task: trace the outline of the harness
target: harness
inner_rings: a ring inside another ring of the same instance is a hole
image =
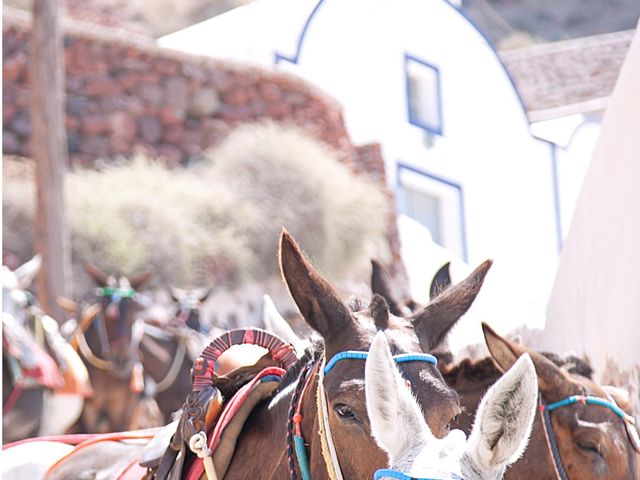
[[[132,358],[123,368],[118,368],[111,358],[112,353],[104,319],[108,314],[118,315],[117,333],[119,337],[125,335],[127,327],[125,322],[126,312],[122,312],[121,299],[137,299],[139,295],[132,287],[103,287],[96,289],[96,295],[103,298],[101,305],[93,305],[89,310],[73,334],[72,345],[76,347],[89,364],[98,369],[110,372],[114,377],[122,379],[130,378],[131,389],[136,392],[142,391],[143,387],[142,372],[142,366],[137,358]],[[87,342],[85,332],[92,324],[96,328],[101,350],[106,358],[96,355]],[[139,343],[144,333],[144,327],[141,320],[136,320],[131,326],[131,335],[130,344],[132,351],[137,351]],[[99,316],[100,308],[105,315]]]
[[[342,480],[343,478],[331,432],[326,395],[323,384],[324,376],[332,371],[338,362],[349,359],[364,360],[368,357],[368,352],[350,350],[337,353],[326,363],[323,355],[318,363],[312,359],[303,368],[298,379],[298,384],[293,394],[289,408],[287,438],[287,455],[291,480],[297,480],[298,476],[295,468],[294,453],[303,480],[311,480],[310,468],[301,430],[302,417],[301,410],[305,395],[315,374],[319,369],[316,395],[317,411],[319,422],[319,432],[321,440],[322,453],[330,480]],[[419,361],[437,365],[437,360],[435,356],[425,353],[396,354],[392,357],[396,363]],[[376,480],[385,477],[397,478],[403,480],[412,480],[412,478],[398,471],[386,469],[378,469],[373,476]],[[416,479],[420,480],[441,480],[445,479],[460,480],[457,476],[447,473],[443,473],[432,479]]]
[[[557,409],[579,403],[583,405],[594,405],[608,408],[623,420],[630,442],[635,450],[640,454],[640,442],[637,431],[635,429],[635,418],[624,412],[611,398],[611,401],[597,397],[588,395],[573,395],[549,405],[543,403],[541,396],[539,398],[539,410],[541,415],[543,430],[553,462],[554,470],[558,479],[563,480],[568,480],[568,476],[564,467],[560,454],[557,440],[554,433],[550,413]]]

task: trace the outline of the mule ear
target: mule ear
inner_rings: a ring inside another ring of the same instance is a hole
[[[372,268],[371,285],[372,294],[377,294],[381,296],[386,300],[390,310],[394,315],[401,316],[401,310],[398,303],[394,297],[390,279],[388,272],[380,261],[376,259],[371,259]]]
[[[147,271],[136,275],[128,279],[131,286],[134,290],[138,290],[141,286],[147,282],[154,272],[150,271]]]
[[[108,286],[109,282],[110,276],[94,264],[88,261],[83,261],[83,267],[84,269],[99,287],[104,287]]]
[[[300,249],[291,235],[283,229],[280,239],[280,267],[285,282],[300,312],[309,325],[327,340],[354,324],[349,308],[340,298],[332,285],[319,274],[304,258]]]
[[[462,459],[462,472],[464,478],[472,478],[472,472],[477,473],[473,478],[501,478],[505,468],[519,458],[526,448],[534,420],[538,393],[535,368],[529,354],[523,354],[507,372],[487,391],[478,408],[467,446],[467,450]]]
[[[33,258],[23,264],[14,271],[14,274],[16,278],[18,288],[25,291],[32,283],[41,268],[42,262],[42,257],[37,253]]]
[[[403,454],[412,451],[414,447],[435,440],[424,419],[423,413],[407,387],[403,378],[395,365],[384,332],[378,332],[375,337],[370,349],[365,365],[365,389],[367,410],[371,427],[371,431],[379,446],[389,454],[390,465],[396,465]]]
[[[294,346],[296,352],[300,355],[305,351],[309,344],[295,333],[286,320],[277,309],[271,298],[267,293],[263,297],[263,307],[262,316],[265,328],[289,343]]]
[[[437,271],[432,280],[430,287],[430,299],[433,300],[434,299],[447,288],[451,285],[450,270],[450,262],[447,262]]]
[[[463,281],[444,290],[420,311],[412,317],[413,326],[419,340],[423,352],[429,352],[439,345],[462,315],[469,309],[479,292],[487,272],[492,264],[492,260],[487,260],[478,267]]]
[[[488,349],[493,359],[497,365],[502,371],[506,371],[514,365],[519,357],[525,353],[529,354],[535,366],[538,377],[538,385],[541,391],[546,392],[553,392],[561,395],[563,391],[567,388],[571,381],[563,371],[551,361],[542,355],[523,346],[515,342],[510,341],[497,334],[493,329],[483,322],[482,327]]]

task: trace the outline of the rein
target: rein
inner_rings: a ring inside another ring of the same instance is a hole
[[[98,369],[110,372],[117,378],[131,378],[132,390],[137,391],[141,388],[139,379],[134,377],[141,377],[141,367],[138,360],[132,358],[123,369],[118,369],[110,358],[102,358],[93,352],[87,341],[85,333],[91,326],[95,326],[102,351],[106,353],[108,357],[112,355],[105,324],[105,318],[99,315],[101,310],[106,317],[109,308],[114,304],[118,310],[118,332],[121,333],[126,328],[124,324],[124,316],[120,310],[120,301],[126,298],[135,299],[139,295],[131,288],[104,287],[96,289],[96,295],[103,298],[102,304],[95,304],[90,307],[78,326],[72,334],[71,345],[80,352],[89,364]],[[141,322],[136,320],[131,326],[131,348],[137,352],[138,345],[144,333]]]
[[[604,407],[609,409],[622,419],[625,425],[629,440],[635,450],[640,454],[640,441],[634,426],[635,424],[635,418],[623,411],[613,400],[609,401],[598,397],[587,395],[573,395],[549,405],[543,403],[541,396],[539,398],[539,410],[541,414],[544,435],[552,457],[555,472],[558,479],[563,480],[568,480],[568,476],[564,467],[560,454],[557,440],[554,432],[550,413],[557,409],[579,403],[583,405],[594,405]]]
[[[301,430],[302,416],[301,412],[305,394],[316,370],[319,366],[318,383],[316,394],[319,431],[322,447],[322,453],[330,480],[342,480],[343,478],[330,428],[326,394],[323,385],[324,375],[330,373],[338,362],[346,359],[366,360],[369,352],[349,350],[337,353],[325,364],[324,355],[318,364],[312,359],[303,368],[298,379],[298,383],[292,397],[289,409],[287,436],[287,454],[291,480],[298,480],[293,457],[294,450],[300,472],[303,480],[311,480],[310,468]],[[393,358],[397,364],[414,361],[423,361],[437,366],[437,360],[435,356],[424,353],[395,354]],[[407,480],[413,479],[401,472],[385,469],[376,470],[374,480],[387,476]],[[448,476],[456,480],[462,480],[455,477]],[[385,474],[393,471],[392,475]],[[431,479],[416,479],[420,480],[433,480]]]

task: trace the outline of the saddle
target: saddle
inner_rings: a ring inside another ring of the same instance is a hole
[[[210,457],[212,462],[217,478],[222,479],[226,473],[235,449],[236,442],[247,418],[256,405],[273,394],[286,370],[298,360],[293,347],[277,337],[260,329],[250,328],[230,331],[214,339],[195,362],[192,371],[192,389],[183,406],[180,418],[163,429],[147,446],[143,452],[139,464],[148,469],[145,479],[172,480],[182,478],[199,479],[205,470],[202,455]],[[232,346],[242,344],[253,344],[267,349],[268,353],[254,365],[240,367],[224,376],[216,375],[214,369],[217,358]],[[207,443],[197,457],[195,453],[194,438],[206,433]]]

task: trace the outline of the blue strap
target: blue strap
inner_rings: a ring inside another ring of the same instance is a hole
[[[326,365],[324,369],[324,373],[325,375],[332,370],[337,362],[341,360],[350,359],[366,360],[368,356],[368,352],[364,351],[347,350],[347,351],[340,352],[332,357]],[[405,353],[392,356],[397,363],[402,363],[414,361],[423,361],[437,366],[437,361],[436,357],[430,354],[422,353]]]
[[[374,480],[379,480],[383,478],[392,478],[400,480],[464,480],[457,475],[453,473],[435,472],[438,476],[422,477],[412,477],[405,474],[396,470],[386,469],[378,469],[374,474]]]
[[[303,480],[311,480],[311,476],[309,468],[309,464],[304,443],[304,439],[300,436],[294,434],[294,442],[296,455],[301,474]]]
[[[550,412],[558,408],[578,403],[582,403],[602,406],[608,408],[621,418],[626,422],[635,423],[635,419],[624,412],[621,408],[609,401],[598,397],[592,396],[573,395],[562,400],[545,406],[545,409]]]

